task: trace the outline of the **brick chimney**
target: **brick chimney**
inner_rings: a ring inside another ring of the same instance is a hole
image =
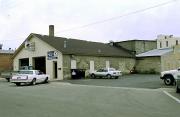
[[[49,25],[49,35],[50,37],[54,37],[54,25]]]
[[[0,44],[0,50],[2,50],[2,46],[4,45]]]

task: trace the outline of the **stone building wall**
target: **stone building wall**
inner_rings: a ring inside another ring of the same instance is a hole
[[[160,73],[161,71],[161,57],[140,57],[142,58],[137,58],[136,63],[136,69],[138,73]]]
[[[161,71],[165,71],[179,68],[180,66],[180,46],[178,45],[179,46],[175,46],[173,52],[170,52],[166,54],[161,57]]]
[[[109,62],[110,67],[112,67],[118,70],[120,70],[125,74],[129,73],[133,68],[135,64],[135,59],[133,58],[114,57],[103,57],[87,56],[73,56],[73,57],[69,55],[63,55],[63,71],[64,77],[65,79],[70,78],[71,73],[70,72],[71,66],[71,62],[69,61],[74,60],[76,60],[77,65],[77,69],[85,69],[86,71],[86,75],[88,75],[90,67],[90,61],[94,61],[94,69],[96,70],[101,68],[105,68],[106,66],[106,61],[110,61]]]
[[[156,41],[144,40],[131,40],[127,41],[117,42],[118,45],[123,47],[124,48],[133,52],[135,52],[136,55],[141,53],[146,52],[153,49],[156,49],[157,47]]]

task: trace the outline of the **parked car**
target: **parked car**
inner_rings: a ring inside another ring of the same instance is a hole
[[[176,80],[176,93],[180,93],[180,76],[178,76]]]
[[[123,72],[113,69],[115,68],[102,68],[104,69],[100,69],[96,71],[91,72],[90,75],[91,78],[101,77],[105,77],[111,79],[109,78],[113,78],[118,79],[120,75],[121,77],[122,73]]]
[[[18,86],[22,84],[20,83],[24,83],[34,85],[37,83],[47,83],[49,79],[49,75],[44,74],[38,70],[20,70],[18,73],[18,74],[12,76],[11,80],[9,81],[12,83],[14,83]]]
[[[1,77],[4,78],[9,82],[13,74],[14,75],[18,73],[18,71],[5,71],[1,73]]]
[[[163,82],[167,85],[171,85],[175,84],[175,78],[176,80],[179,75],[180,77],[180,68],[178,68],[178,69],[166,71],[161,72],[160,80],[161,79],[165,81]]]

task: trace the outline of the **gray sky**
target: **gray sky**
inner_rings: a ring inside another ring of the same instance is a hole
[[[172,34],[175,36],[180,36],[180,0],[0,0],[0,41],[3,45],[3,49],[12,48],[17,48],[25,39],[30,33],[48,34],[48,25],[51,24],[55,25],[55,36],[79,39],[83,40],[103,42],[109,42],[109,40],[118,41],[136,39],[152,40],[156,38],[158,34],[165,34],[169,35]],[[151,7],[168,1],[172,1],[171,3],[158,7],[141,12],[135,13],[127,16],[123,16],[130,13]],[[88,24],[101,21],[100,22],[114,17],[118,17],[113,20],[109,20],[106,22],[88,26],[83,28],[76,28]],[[68,29],[72,29],[74,30],[64,31]]]

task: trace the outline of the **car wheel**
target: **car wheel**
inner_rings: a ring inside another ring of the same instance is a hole
[[[44,83],[48,83],[48,76],[44,81]]]
[[[95,74],[91,74],[91,78],[94,78],[92,79],[96,78]]]
[[[6,78],[7,82],[10,82],[10,78]]]
[[[35,85],[36,83],[36,79],[34,78],[31,83],[31,85]]]
[[[174,81],[172,76],[165,76],[164,81],[165,84],[168,85],[172,85]]]
[[[180,87],[179,89],[178,85],[176,85],[176,93],[180,93]]]
[[[111,79],[111,75],[109,73],[107,76],[108,79]]]
[[[20,86],[22,84],[20,83],[16,83],[15,82],[16,86]]]

